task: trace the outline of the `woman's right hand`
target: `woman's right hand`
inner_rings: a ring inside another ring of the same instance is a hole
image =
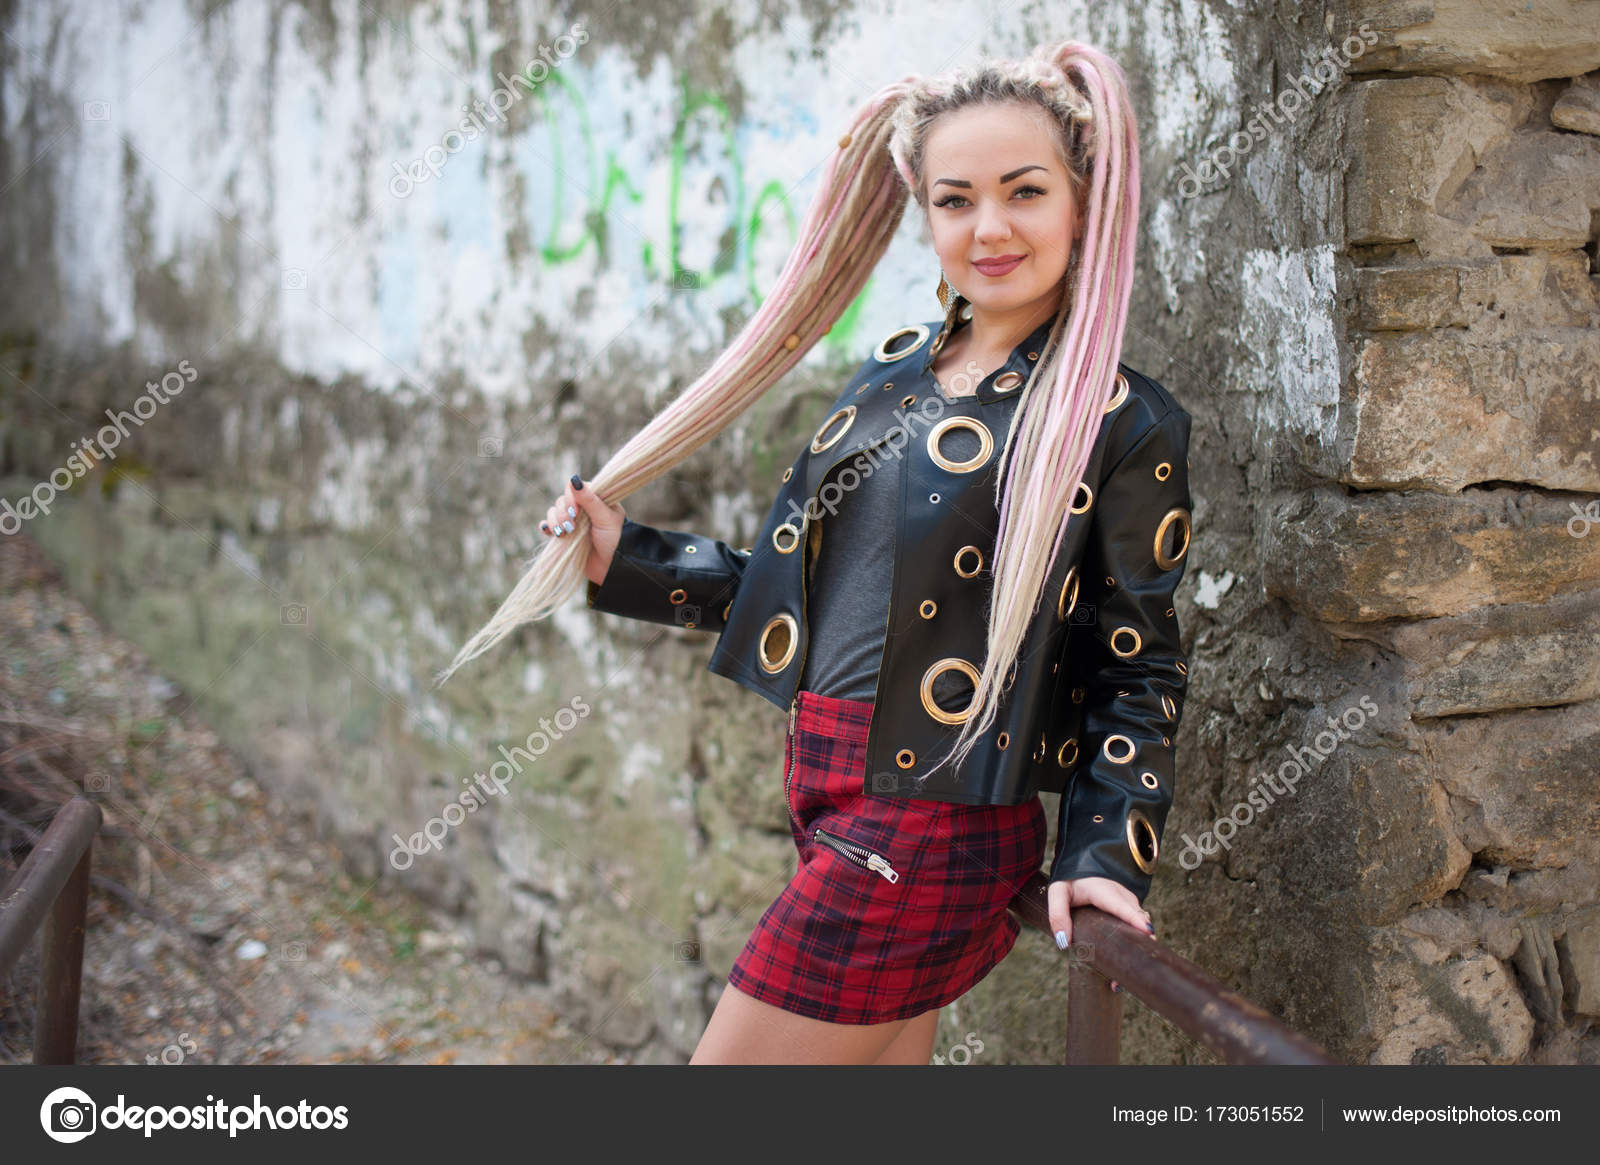
[[[588,531],[589,551],[585,566],[586,577],[598,586],[603,584],[618,542],[626,514],[621,504],[609,505],[601,499],[574,474],[555,504],[550,507],[545,520],[540,523],[540,531],[551,537],[572,537],[577,530],[576,513],[580,507],[589,519]]]

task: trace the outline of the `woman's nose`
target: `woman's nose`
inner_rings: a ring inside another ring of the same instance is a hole
[[[1002,240],[1010,236],[1009,221],[1004,209],[988,201],[980,204],[978,224],[974,233],[979,240]]]

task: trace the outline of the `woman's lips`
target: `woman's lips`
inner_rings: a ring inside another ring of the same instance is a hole
[[[1003,276],[1015,269],[1026,257],[1021,255],[1015,255],[974,261],[973,266],[983,274],[996,277]]]

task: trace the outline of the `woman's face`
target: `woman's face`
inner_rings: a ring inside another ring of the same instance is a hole
[[[1077,204],[1044,109],[1014,104],[967,107],[939,117],[926,141],[923,173],[928,195],[927,211],[935,249],[948,282],[980,311],[1007,312],[1058,304],[1063,279],[1079,229]]]

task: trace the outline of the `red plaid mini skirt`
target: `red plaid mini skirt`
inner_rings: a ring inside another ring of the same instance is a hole
[[[954,1001],[977,984],[1009,953],[1022,928],[1006,907],[1018,891],[1041,869],[1047,837],[1044,809],[1037,795],[1016,807],[868,796],[864,791],[867,737],[873,703],[800,691],[794,728],[787,738],[785,773],[791,832],[799,852],[798,872],[764,913],[730,971],[729,985],[784,1010],[834,1023],[872,1024],[912,1017]]]

